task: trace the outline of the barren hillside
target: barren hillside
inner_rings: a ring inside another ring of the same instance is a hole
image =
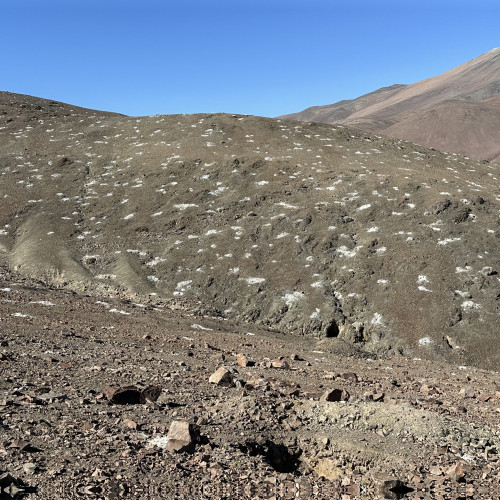
[[[85,293],[107,294],[141,301],[145,299],[200,314],[254,324],[293,335],[336,337],[336,348],[373,355],[397,353],[493,368],[499,368],[498,312],[500,291],[498,241],[500,196],[497,166],[431,150],[407,142],[360,133],[344,127],[235,115],[194,115],[127,117],[76,108],[4,92],[0,98],[0,245],[3,261],[18,272]]]

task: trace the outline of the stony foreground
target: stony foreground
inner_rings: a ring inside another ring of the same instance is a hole
[[[245,324],[195,317],[181,310],[170,310],[152,298],[145,304],[73,293],[48,286],[2,269],[0,280],[1,319],[0,376],[0,498],[13,498],[18,491],[30,493],[26,498],[232,498],[495,498],[500,477],[499,451],[500,441],[500,376],[495,372],[401,357],[382,360],[347,356],[344,341],[337,338],[316,339],[293,338]]]

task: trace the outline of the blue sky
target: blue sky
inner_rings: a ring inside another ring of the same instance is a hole
[[[439,74],[500,45],[500,2],[496,0],[398,0],[181,0],[2,0],[2,49],[0,53],[0,90],[33,95],[86,107],[137,115],[208,112],[224,112],[274,116],[354,97],[393,83],[410,83]]]

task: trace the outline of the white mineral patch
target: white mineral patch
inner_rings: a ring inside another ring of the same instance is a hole
[[[245,281],[249,284],[258,284],[262,283],[266,281],[265,278],[251,277],[250,278],[246,278]]]
[[[481,306],[471,300],[466,300],[461,304],[461,308],[466,312],[476,309],[479,309]]]
[[[431,344],[432,343],[432,339],[428,337],[424,337],[420,339],[419,338],[418,344],[421,346],[426,346]]]
[[[291,293],[287,293],[282,297],[285,302],[288,306],[290,306],[294,303],[303,298],[304,294],[301,292],[296,291]]]

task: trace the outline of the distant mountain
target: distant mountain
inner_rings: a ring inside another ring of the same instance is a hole
[[[498,251],[500,198],[496,166],[427,149],[402,140],[361,133],[348,127],[237,115],[213,114],[130,117],[79,108],[50,101],[0,92],[0,264],[25,275],[82,293],[129,300],[131,304],[145,304],[188,311],[199,316],[212,316],[272,329],[289,335],[318,337],[353,352],[359,348],[370,356],[399,353],[497,369],[500,365],[500,338],[496,327],[500,306],[500,255]],[[384,93],[388,101],[408,90],[391,88],[365,98],[373,107]],[[343,103],[354,111],[357,103]],[[479,102],[463,102],[471,107]]]
[[[342,124],[361,129],[368,132],[393,136],[445,151],[449,151],[484,160],[500,162],[500,48],[496,48],[441,75],[409,85],[395,85],[383,88],[355,99],[324,106],[312,107],[298,113],[285,115],[281,118]]]

